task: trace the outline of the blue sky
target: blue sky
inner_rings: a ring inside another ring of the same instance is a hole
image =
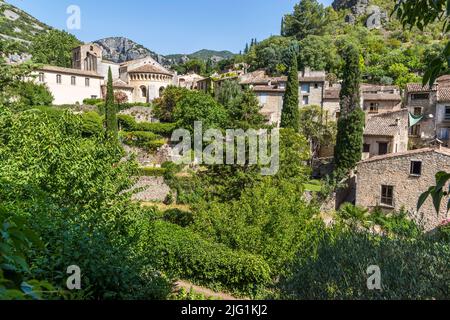
[[[69,15],[65,12],[70,5],[78,5],[81,10],[81,29],[69,31],[85,42],[112,36],[122,36],[127,37],[161,54],[182,53],[191,53],[200,49],[227,50],[239,52],[251,38],[264,39],[273,34],[279,34],[281,18],[284,14],[291,12],[293,7],[299,0],[142,0],[32,0],[8,0],[6,1],[21,8],[45,23],[59,29],[67,29],[66,22]],[[333,0],[319,0],[328,6]]]

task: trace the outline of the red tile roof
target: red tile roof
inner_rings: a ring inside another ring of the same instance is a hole
[[[67,74],[72,75],[86,76],[90,77],[101,78],[103,79],[104,77],[95,72],[91,71],[86,71],[78,69],[66,68],[54,66],[46,65],[36,69],[39,71],[46,71],[50,72]]]
[[[127,72],[132,73],[148,73],[163,74],[173,76],[169,71],[162,68],[157,68],[159,67],[149,64],[145,64],[145,65],[138,67]]]
[[[364,100],[371,101],[396,101],[400,102],[402,99],[400,95],[400,94],[381,93],[375,94],[367,94],[367,93],[363,95],[364,99]]]
[[[408,126],[408,109],[403,109],[401,110],[384,113],[370,117],[367,121],[365,126],[364,135],[369,136],[387,136],[391,137],[397,135],[402,125],[403,126]],[[397,119],[400,119],[400,123],[397,122]]]
[[[394,153],[378,156],[376,156],[360,162],[359,164],[362,164],[371,162],[380,161],[388,159],[400,157],[425,153],[429,153],[433,152],[444,155],[450,157],[450,150],[449,148],[441,147],[438,147],[434,148],[426,148],[414,150],[410,150],[405,152],[398,153]]]

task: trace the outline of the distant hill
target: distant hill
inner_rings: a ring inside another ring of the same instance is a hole
[[[170,66],[188,61],[192,59],[198,59],[206,61],[211,59],[215,62],[235,56],[231,51],[216,51],[203,49],[192,54],[176,54],[164,56],[157,53],[125,37],[111,37],[95,41],[93,42],[103,47],[103,57],[108,60],[119,63],[150,56],[163,65]]]
[[[211,59],[216,62],[221,60],[228,59],[236,55],[229,51],[217,51],[204,49],[190,54],[176,54],[168,55],[165,57],[173,62],[171,63],[180,63],[185,62],[192,59],[197,59],[201,60],[206,61]]]
[[[51,29],[52,28],[22,10],[2,0],[0,0],[0,38],[12,41],[16,41],[23,44],[25,48],[29,45],[31,40],[37,35]]]

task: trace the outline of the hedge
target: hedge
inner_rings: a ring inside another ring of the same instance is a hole
[[[171,135],[176,128],[176,123],[151,123],[147,122],[139,123],[135,121],[134,117],[127,115],[118,115],[118,119],[119,123],[123,130],[128,131],[139,131],[152,132],[156,134],[159,134],[164,136]]]
[[[164,221],[155,221],[152,228],[150,241],[148,244],[149,252],[160,270],[165,270],[171,276],[196,282],[196,283],[216,288],[223,288],[249,295],[254,295],[271,281],[269,267],[262,257],[242,251],[233,250],[221,244],[213,243],[207,241],[189,229],[184,228]]]
[[[137,147],[144,148],[150,151],[153,151],[165,144],[165,140],[160,136],[156,134],[151,132],[141,131],[134,131],[132,132],[122,132],[122,136],[123,142],[128,145]]]
[[[141,167],[143,168],[139,168],[139,172],[140,176],[157,177],[161,177],[165,175],[167,170],[163,168],[147,167]]]

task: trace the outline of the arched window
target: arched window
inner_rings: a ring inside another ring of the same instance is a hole
[[[145,86],[141,86],[140,89],[141,89],[141,93],[142,97],[145,97],[146,99],[147,95],[147,90]]]
[[[160,87],[159,91],[159,95],[161,98],[163,94],[165,89],[164,87]]]

